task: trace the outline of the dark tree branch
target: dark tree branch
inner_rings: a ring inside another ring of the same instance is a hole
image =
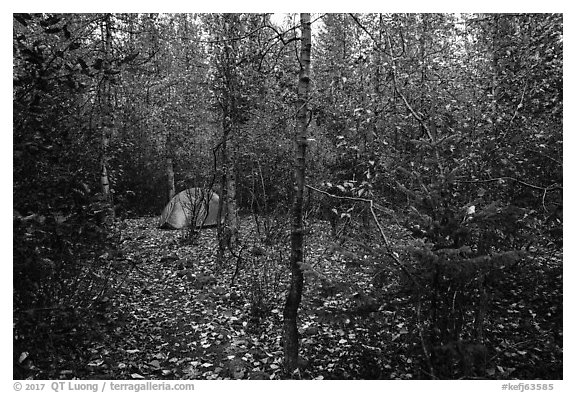
[[[380,235],[385,245],[387,253],[398,267],[407,275],[418,288],[422,288],[422,286],[416,278],[399,258],[399,254],[393,250],[391,243],[390,243],[376,214],[375,210],[384,210],[381,206],[377,204],[371,199],[357,197],[337,196],[309,185],[306,185],[307,188],[333,198],[338,199],[348,200],[362,202],[368,204],[372,217],[378,229]]]
[[[504,177],[499,177],[495,178],[479,180],[456,180],[457,183],[464,183],[473,184],[486,183],[506,180],[510,180],[518,183],[530,188],[546,192],[551,191],[558,190],[562,190],[564,187],[555,183],[549,186],[537,186],[515,178],[507,176],[502,176]]]

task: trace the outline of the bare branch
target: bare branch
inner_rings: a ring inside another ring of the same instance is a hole
[[[411,279],[418,288],[422,289],[422,285],[418,281],[399,258],[399,254],[393,250],[391,243],[390,243],[376,214],[375,209],[383,209],[375,203],[372,199],[370,199],[355,197],[337,196],[311,186],[306,185],[307,188],[336,199],[340,199],[356,201],[366,203],[368,203],[371,214],[385,245],[387,253],[398,267]]]
[[[389,54],[393,66],[392,69],[392,73],[394,90],[402,99],[405,105],[412,115],[419,123],[426,133],[432,145],[433,145],[439,171],[441,176],[444,177],[444,170],[440,159],[440,155],[433,135],[421,116],[415,111],[408,101],[405,95],[399,90],[397,81],[396,72],[397,67],[396,64],[396,59],[392,53],[392,44],[389,34],[387,37],[388,40],[390,53]]]
[[[540,151],[535,149],[527,148],[526,150],[539,154],[547,158],[557,164],[561,166],[562,166],[562,162],[561,161],[556,159],[556,158],[551,157],[551,156]]]
[[[555,183],[549,186],[537,186],[515,178],[507,176],[502,176],[504,177],[499,177],[495,178],[479,180],[456,180],[457,183],[470,183],[468,184],[485,183],[508,180],[514,181],[527,187],[547,192],[557,190],[562,190],[564,187]]]
[[[374,203],[371,199],[367,199],[359,197],[340,196],[332,194],[314,187],[309,185],[306,185],[307,188],[335,199],[339,199],[357,201],[361,202],[368,203],[372,202],[377,210],[381,211],[385,213],[388,213],[388,211],[380,205],[376,203]]]
[[[377,47],[377,48],[383,52],[385,52],[384,48],[382,48],[380,41],[375,38],[366,28],[353,13],[349,13],[350,16],[361,29],[370,37],[373,42]]]

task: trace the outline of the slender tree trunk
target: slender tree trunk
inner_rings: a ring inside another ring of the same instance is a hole
[[[230,146],[227,156],[228,161],[226,165],[227,174],[226,176],[227,198],[226,203],[227,209],[227,222],[230,232],[230,245],[233,246],[236,242],[238,238],[238,223],[236,197],[236,180],[234,168],[235,158],[235,152],[234,143],[229,143],[233,146]]]
[[[303,261],[303,243],[304,238],[303,217],[303,201],[305,181],[308,113],[308,102],[310,79],[311,27],[310,14],[302,13],[300,17],[302,30],[300,56],[300,68],[298,90],[298,97],[297,128],[295,148],[295,167],[294,171],[295,185],[295,194],[293,202],[291,244],[291,256],[290,260],[291,280],[284,309],[284,366],[287,372],[292,373],[298,366],[299,338],[297,324],[297,316],[303,289],[303,273],[300,266]]]
[[[219,219],[217,232],[218,242],[217,260],[219,264],[223,262],[225,249],[234,245],[238,237],[238,226],[236,200],[236,186],[234,169],[235,151],[232,139],[238,127],[239,116],[237,98],[239,89],[238,80],[238,73],[236,69],[237,55],[237,40],[231,40],[222,50],[219,60],[220,74],[223,80],[221,103],[223,119],[223,129],[221,149],[222,166],[221,191],[218,219]],[[241,26],[239,17],[235,14],[224,14],[223,33],[225,38],[237,36]],[[219,220],[224,216],[224,226]]]
[[[171,200],[175,195],[175,181],[174,170],[173,159],[171,155],[169,155],[166,159],[166,171],[167,177],[168,195],[168,199]]]
[[[217,233],[219,242],[219,246],[217,256],[217,261],[222,262],[225,249],[234,245],[238,236],[238,227],[236,197],[236,186],[234,168],[234,151],[230,142],[229,137],[232,133],[232,126],[225,120],[221,155],[222,163],[221,192],[219,204],[218,223],[219,223]],[[222,217],[224,217],[224,225],[220,225]]]
[[[433,109],[427,107],[426,97],[427,97],[426,84],[427,86],[427,72],[426,49],[426,39],[428,32],[428,15],[424,13],[420,17],[422,18],[421,23],[421,29],[419,43],[420,76],[420,99],[419,110],[422,114],[427,113],[427,109]],[[423,125],[420,125],[421,135],[426,135]],[[434,118],[429,113],[430,117],[430,123],[434,122]]]
[[[498,102],[500,94],[499,74],[500,72],[500,50],[499,46],[501,41],[500,33],[501,35],[500,24],[500,15],[494,14],[492,18],[492,64],[491,99],[491,118],[494,137],[497,138],[499,133],[499,122],[500,110]]]
[[[227,173],[228,175],[227,164],[228,164],[227,135],[225,129],[221,146],[221,159],[220,190],[220,195],[217,219],[217,232],[218,248],[216,257],[217,265],[219,266],[223,263],[224,255],[228,243],[226,225],[226,216],[227,208],[226,204],[228,200]],[[222,222],[224,217],[224,223]]]
[[[110,14],[107,14],[102,23],[102,31],[104,58],[103,67],[103,76],[102,87],[100,93],[100,97],[102,105],[101,144],[100,169],[100,183],[103,200],[106,204],[105,213],[103,217],[103,222],[108,225],[112,223],[114,219],[113,201],[108,168],[108,151],[110,142],[113,132],[114,122],[112,110],[110,73],[111,63],[110,59],[112,47],[112,39]]]
[[[175,184],[174,161],[174,153],[173,138],[172,134],[169,129],[165,131],[167,131],[165,149],[165,166],[167,183],[166,184],[168,193],[167,194],[169,202],[175,195]]]

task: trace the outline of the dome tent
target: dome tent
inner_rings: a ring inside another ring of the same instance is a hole
[[[180,192],[173,197],[165,207],[160,217],[159,223],[159,227],[167,229],[179,229],[189,227],[194,219],[195,227],[206,226],[212,226],[217,224],[217,218],[219,201],[219,197],[214,191],[197,188],[190,188]]]

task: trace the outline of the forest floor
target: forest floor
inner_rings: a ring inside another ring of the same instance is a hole
[[[73,378],[92,379],[287,379],[282,368],[282,310],[285,295],[286,269],[279,269],[278,265],[286,264],[289,256],[288,248],[266,247],[251,240],[256,236],[254,222],[244,224],[243,247],[238,251],[240,259],[229,255],[223,267],[216,264],[215,229],[204,229],[194,242],[187,241],[184,231],[158,230],[155,217],[123,221],[119,235],[120,251],[111,263],[115,272],[109,294],[96,305],[96,318],[90,321],[90,331],[76,335],[76,351],[65,355],[53,354],[49,364],[37,365],[41,371],[34,377],[45,379]],[[388,269],[379,302],[364,292],[373,286],[373,274],[334,249],[327,225],[317,224],[310,233],[306,254],[317,273],[308,275],[300,315],[302,370],[291,378],[322,379],[410,379],[427,377],[417,330],[413,323],[415,307],[402,292],[397,270]],[[510,275],[508,284],[501,285],[499,296],[494,296],[493,311],[486,327],[486,340],[490,345],[484,356],[483,376],[487,378],[562,379],[562,271],[561,260],[554,263],[543,264],[524,275]],[[343,290],[336,285],[339,281],[354,284]],[[451,359],[457,368],[458,359]]]
[[[193,243],[187,240],[185,231],[170,231],[157,228],[155,218],[126,220],[122,228],[120,258],[114,291],[101,303],[100,322],[86,341],[90,355],[79,369],[77,359],[61,364],[58,377],[78,377],[92,379],[277,379],[282,377],[282,309],[285,297],[286,269],[272,265],[287,264],[288,251],[279,249],[270,252],[252,244],[242,259],[239,273],[235,276],[238,259],[229,255],[223,268],[216,265],[215,228],[203,229]],[[339,293],[328,300],[317,294],[311,297],[305,295],[300,314],[303,356],[313,358],[321,347],[326,358],[317,365],[322,372],[305,375],[309,378],[353,378],[357,373],[374,378],[382,378],[381,370],[388,370],[388,377],[411,377],[395,373],[391,364],[378,364],[384,355],[380,342],[391,342],[388,348],[392,359],[394,348],[392,330],[402,330],[403,324],[390,318],[396,312],[382,311],[388,317],[380,319],[375,316],[368,318],[370,329],[353,321],[354,317],[338,307],[351,301]],[[330,245],[328,228],[318,228],[308,253],[328,259]],[[244,238],[254,237],[255,223],[248,223],[244,228]],[[356,285],[361,288],[368,277],[359,277]],[[350,350],[359,339],[361,352]],[[333,287],[327,289],[321,286],[315,290],[336,291]],[[348,274],[344,270],[337,272],[333,274]]]

